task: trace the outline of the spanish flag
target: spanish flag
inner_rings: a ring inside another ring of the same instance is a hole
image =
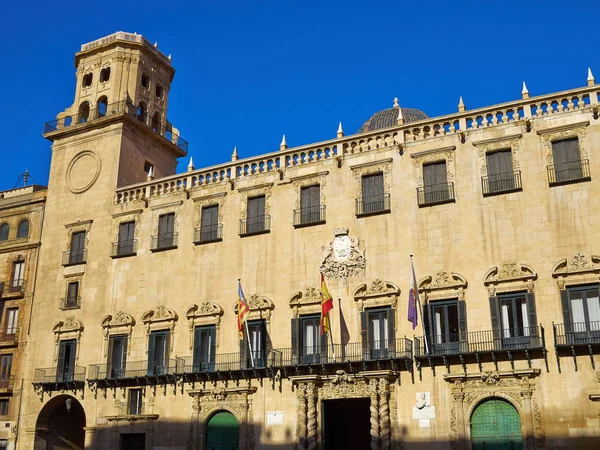
[[[243,326],[247,319],[249,312],[249,308],[245,297],[242,289],[240,280],[238,280],[238,327],[239,339],[242,340],[244,339]]]
[[[328,314],[333,308],[333,300],[327,288],[324,278],[323,274],[321,274],[321,303],[322,307],[321,314],[321,334],[324,335],[330,331],[330,323],[329,319]]]

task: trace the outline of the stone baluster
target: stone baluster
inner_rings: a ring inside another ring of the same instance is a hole
[[[307,439],[308,443],[307,448],[309,450],[315,450],[317,447],[317,419],[316,402],[317,398],[316,391],[316,387],[313,383],[309,383],[307,387]]]
[[[377,386],[377,379],[371,379],[369,383],[370,403],[370,424],[371,446],[371,450],[380,450],[379,435],[379,402]]]
[[[391,437],[389,397],[389,381],[386,379],[379,379],[379,412],[380,426],[381,450],[389,450],[391,447]]]
[[[296,433],[297,439],[297,450],[306,450],[307,446],[307,420],[306,387],[305,385],[299,385],[296,390],[297,394],[297,399],[298,403],[297,410],[297,429]]]

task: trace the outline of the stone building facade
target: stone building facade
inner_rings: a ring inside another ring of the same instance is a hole
[[[585,87],[530,98],[525,86],[519,100],[469,111],[461,100],[458,113],[432,118],[397,104],[372,116],[357,134],[345,136],[341,124],[334,139],[290,149],[283,140],[278,151],[240,159],[235,151],[231,161],[215,166],[175,174],[176,161],[187,154],[187,144],[165,117],[173,73],[170,60],[140,35],[120,32],[83,46],[76,56],[77,81],[75,103],[45,127],[45,137],[52,142],[52,161],[36,297],[27,349],[26,378],[33,383],[24,390],[18,448],[155,449],[355,449],[596,448],[600,436],[598,350],[600,342],[600,267],[599,160],[593,154],[600,141],[598,91],[590,71]],[[321,273],[334,300],[330,336],[320,336]],[[407,321],[412,254],[422,312],[416,329]],[[238,279],[250,310],[242,341],[237,331]]]

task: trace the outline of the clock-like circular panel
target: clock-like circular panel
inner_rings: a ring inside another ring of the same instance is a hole
[[[98,178],[101,170],[101,158],[93,151],[86,150],[79,153],[70,161],[66,173],[66,180],[68,187],[71,192],[76,194],[84,192],[91,188]]]

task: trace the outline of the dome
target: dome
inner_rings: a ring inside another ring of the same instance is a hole
[[[394,106],[391,108],[385,109],[375,113],[360,127],[357,133],[361,133],[389,127],[397,125],[398,114],[400,107],[397,99],[394,99]],[[417,109],[401,107],[402,113],[405,123],[418,121],[430,118],[422,111]]]

